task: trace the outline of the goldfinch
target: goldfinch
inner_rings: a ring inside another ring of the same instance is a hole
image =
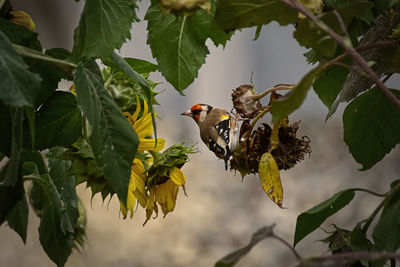
[[[206,104],[195,104],[188,110],[180,115],[192,117],[199,127],[201,140],[205,143],[210,150],[215,153],[216,156],[224,159],[225,165],[226,171],[228,167],[228,163],[233,157],[232,153],[238,145],[239,133],[237,121],[235,117],[224,109],[220,108],[215,108]]]

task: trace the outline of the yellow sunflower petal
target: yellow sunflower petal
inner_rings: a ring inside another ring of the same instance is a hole
[[[181,169],[177,168],[178,167],[173,167],[173,169],[169,171],[170,178],[176,185],[180,186],[184,184],[185,184],[185,176]]]
[[[155,203],[155,187],[154,187],[150,189],[150,192],[149,197],[147,202],[146,211],[146,219],[142,226],[144,226],[151,217],[151,216],[154,210],[156,213],[156,217],[158,214],[158,209],[156,204]]]
[[[139,97],[140,96],[136,95],[136,109],[133,115],[132,116],[133,121],[136,121],[140,112],[141,108]]]
[[[146,139],[142,138],[144,139],[140,139],[140,142],[138,146],[138,151],[142,151],[140,152],[147,151],[159,151],[163,149],[165,144],[165,140],[163,139],[158,138],[157,141],[157,146],[155,143],[155,139]]]
[[[143,115],[144,115],[148,113],[148,105],[146,101],[144,101],[144,106]]]
[[[139,138],[143,138],[149,136],[151,136],[153,132],[153,126],[151,114],[145,114],[133,124],[133,127]]]
[[[166,205],[168,212],[172,212],[174,210],[176,203],[177,192],[176,189],[178,186],[174,184],[175,183],[170,180],[166,182],[166,184],[168,187],[167,195],[166,200]]]

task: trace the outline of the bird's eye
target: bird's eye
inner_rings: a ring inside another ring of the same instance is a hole
[[[197,109],[193,110],[192,109],[192,113],[195,115],[200,114],[201,110]]]

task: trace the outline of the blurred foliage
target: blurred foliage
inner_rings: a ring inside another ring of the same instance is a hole
[[[188,155],[197,151],[193,146],[174,145],[162,151],[166,140],[157,137],[156,116],[153,106],[158,104],[156,87],[158,83],[149,79],[151,72],[159,71],[181,95],[195,79],[209,52],[206,42],[209,38],[215,46],[224,45],[236,31],[249,27],[256,27],[256,39],[261,33],[262,26],[274,21],[282,25],[294,25],[294,37],[301,46],[310,49],[305,55],[307,62],[317,65],[295,85],[285,86],[290,92],[282,96],[274,92],[283,89],[278,86],[260,93],[251,86],[234,100],[245,114],[241,132],[241,142],[231,167],[244,175],[258,171],[265,191],[278,205],[282,205],[283,191],[278,170],[292,167],[310,151],[308,138],[296,138],[297,124],[288,125],[288,116],[301,106],[312,86],[329,111],[327,119],[333,114],[340,103],[349,102],[343,114],[344,140],[355,160],[362,165],[362,171],[371,168],[385,157],[400,141],[399,88],[387,89],[377,79],[384,81],[400,72],[399,62],[400,0],[301,0],[220,0],[152,1],[145,18],[148,23],[148,43],[157,64],[134,58],[122,58],[116,52],[130,36],[132,24],[138,21],[136,1],[112,0],[86,0],[79,24],[75,30],[73,51],[57,48],[43,48],[35,31],[35,19],[25,12],[13,9],[12,2],[5,0],[0,5],[0,102],[0,151],[3,164],[0,173],[0,224],[6,222],[26,243],[29,203],[40,220],[39,240],[49,258],[59,266],[64,266],[73,248],[83,250],[86,238],[86,212],[76,193],[76,185],[85,182],[94,195],[100,193],[103,199],[117,195],[125,219],[137,204],[146,209],[146,222],[160,208],[165,215],[175,209],[179,185],[184,189],[186,178],[181,169],[188,159]],[[248,245],[220,260],[216,266],[233,266],[265,237],[273,237],[285,243],[297,257],[300,266],[354,266],[365,265],[380,266],[400,256],[394,253],[399,249],[399,211],[400,184],[395,180],[386,194],[381,194],[358,188],[344,189],[299,215],[292,246],[274,234],[271,226],[257,232]],[[320,227],[325,220],[349,204],[359,190],[381,197],[382,201],[367,219],[356,223],[352,230],[337,228],[325,239],[333,255],[302,260],[293,247]],[[253,131],[256,122],[269,112],[273,115],[273,127],[264,124]],[[61,79],[71,80],[74,84],[70,92],[57,90]],[[268,106],[262,106],[258,100],[271,92]],[[377,216],[377,224],[369,227]],[[367,231],[372,230],[372,239]]]

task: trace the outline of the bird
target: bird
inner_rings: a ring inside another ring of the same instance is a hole
[[[226,171],[228,168],[228,163],[233,157],[233,152],[238,145],[239,137],[238,119],[232,114],[228,112],[223,108],[215,108],[207,104],[195,104],[188,110],[180,115],[192,117],[199,127],[201,139],[207,146],[218,157],[224,159]]]

